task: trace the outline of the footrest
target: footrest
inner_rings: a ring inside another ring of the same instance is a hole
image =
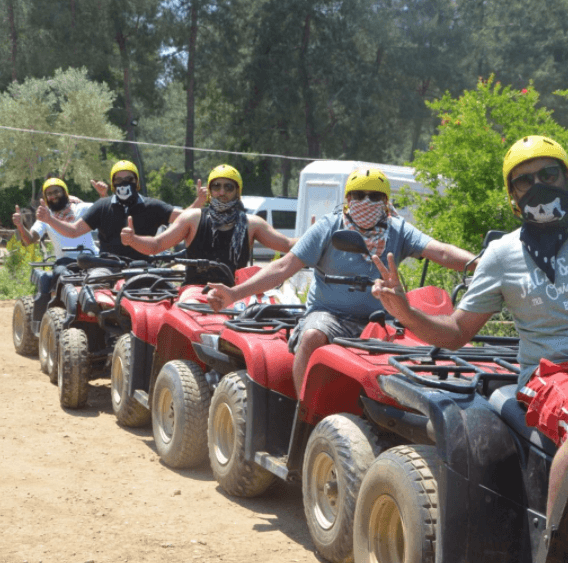
[[[150,409],[149,404],[149,398],[148,393],[142,390],[136,390],[134,393],[134,399],[147,409],[149,410]]]
[[[282,479],[287,480],[289,471],[286,465],[286,458],[278,458],[271,455],[266,452],[256,452],[254,461],[262,467]]]

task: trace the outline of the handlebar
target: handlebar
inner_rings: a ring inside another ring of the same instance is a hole
[[[138,275],[145,274],[156,275],[162,278],[169,278],[173,279],[177,278],[181,279],[185,274],[181,271],[174,270],[167,268],[133,268],[131,269],[125,269],[120,272],[105,274],[94,275],[87,278],[89,284],[96,284],[114,281],[124,278],[130,278]]]
[[[89,248],[88,248],[83,245],[80,245],[76,247],[63,247],[62,250],[64,252],[76,252],[89,254],[94,255],[93,249]]]
[[[231,286],[234,285],[234,275],[230,268],[225,263],[203,259],[198,259],[176,258],[175,261],[178,264],[196,267],[197,272],[201,273],[216,268],[220,269],[227,277]]]
[[[367,276],[350,276],[352,277],[345,276],[325,275],[324,278],[325,283],[347,285],[351,286],[348,291],[355,291],[355,290],[364,292],[367,287],[373,286],[374,280]]]
[[[104,253],[99,256],[88,254],[80,254],[77,258],[78,266],[82,269],[90,269],[100,267],[115,268],[122,269],[127,267],[146,268],[151,264],[157,262],[176,262],[182,258],[183,252],[177,253],[170,253],[146,256],[144,259],[137,259]]]

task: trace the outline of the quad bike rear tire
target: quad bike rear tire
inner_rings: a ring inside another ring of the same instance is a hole
[[[113,410],[120,425],[133,428],[145,426],[149,424],[151,417],[150,411],[128,394],[130,376],[131,348],[131,338],[130,334],[124,334],[119,337],[115,345],[112,358],[111,377],[111,399]]]
[[[38,351],[38,337],[34,335],[32,328],[33,312],[33,296],[25,296],[16,301],[13,312],[12,326],[13,340],[16,352],[20,355],[29,356],[37,355]]]
[[[366,471],[381,451],[378,437],[369,423],[354,414],[335,414],[327,417],[317,424],[310,436],[305,451],[302,474],[302,487],[304,507],[309,530],[318,551],[324,558],[333,563],[353,562],[353,519],[360,486]]]
[[[213,394],[209,415],[208,432],[208,443],[210,463],[214,475],[219,484],[228,494],[241,497],[253,497],[261,494],[268,489],[275,479],[274,475],[255,463],[245,460],[245,435],[246,427],[247,395],[245,379],[245,372],[234,372],[224,376]]]
[[[207,426],[208,414],[211,401],[211,392],[203,371],[199,365],[191,361],[181,360],[173,360],[165,364],[158,375],[152,399],[152,427],[157,450],[165,464],[174,468],[190,468],[202,464],[207,458]]]
[[[417,445],[413,446],[406,445],[393,448],[381,454],[368,470],[361,485],[355,513],[354,532],[354,547],[355,563],[434,563],[438,509],[438,497],[437,478],[439,459],[434,446]]]
[[[60,403],[62,407],[74,409],[81,408],[87,403],[88,395],[88,386],[90,366],[87,334],[82,329],[70,328],[62,331],[60,335],[59,344],[58,367],[58,384]]]
[[[40,327],[39,338],[39,357],[41,370],[48,375],[51,383],[57,384],[58,372],[58,346],[60,333],[63,329],[63,324],[66,317],[66,310],[59,307],[55,307],[47,310],[42,319]]]

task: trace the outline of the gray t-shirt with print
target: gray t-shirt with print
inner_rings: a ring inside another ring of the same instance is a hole
[[[499,312],[504,304],[512,314],[520,339],[518,359],[522,370],[519,379],[519,388],[526,384],[542,358],[558,363],[568,361],[568,244],[564,244],[557,255],[555,269],[556,273],[554,285],[550,281],[529,255],[520,240],[520,228],[491,243],[480,260],[469,288],[456,308],[477,313]]]

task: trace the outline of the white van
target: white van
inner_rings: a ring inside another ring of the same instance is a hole
[[[414,169],[410,167],[370,163],[359,161],[342,161],[330,160],[328,161],[316,161],[309,164],[301,171],[299,183],[298,198],[298,212],[296,221],[295,236],[300,237],[311,226],[313,216],[316,220],[324,215],[331,212],[343,203],[345,183],[351,172],[357,168],[369,166],[380,168],[389,179],[391,187],[391,199],[396,207],[396,196],[401,187],[406,185],[418,193],[425,193],[429,191],[414,179]],[[412,219],[411,210],[396,208],[400,215],[408,220]]]
[[[242,201],[247,213],[253,215],[257,215],[264,219],[274,228],[288,237],[293,238],[295,231],[298,201],[296,198],[280,197],[246,196],[242,196]],[[253,259],[273,259],[275,252],[265,247],[256,241],[253,248]]]

